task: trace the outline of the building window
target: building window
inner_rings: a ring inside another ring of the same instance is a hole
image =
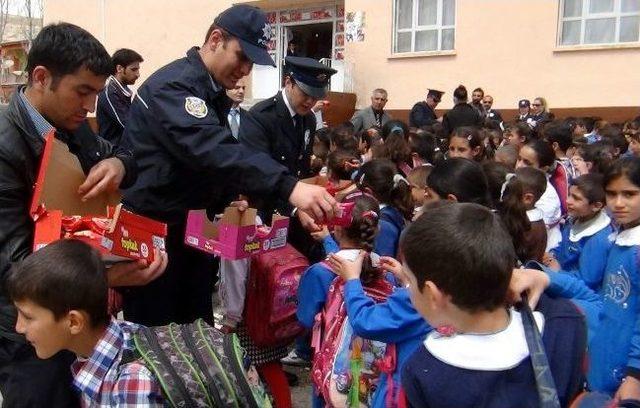
[[[640,23],[640,0],[562,0],[560,11],[559,45],[565,46],[570,45],[586,45],[609,44],[630,43],[639,41]]]
[[[454,50],[455,28],[455,0],[394,0],[394,30],[393,53],[420,52]]]

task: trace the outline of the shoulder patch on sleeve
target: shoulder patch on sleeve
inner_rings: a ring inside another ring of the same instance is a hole
[[[195,117],[200,119],[206,117],[208,110],[207,106],[204,100],[200,98],[196,97],[185,97],[185,108],[186,112]]]

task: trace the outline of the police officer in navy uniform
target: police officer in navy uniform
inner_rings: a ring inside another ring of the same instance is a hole
[[[435,112],[435,108],[439,104],[444,93],[445,92],[433,89],[429,89],[428,91],[426,100],[416,103],[411,110],[409,118],[409,126],[417,128],[434,124],[437,120],[437,116]]]
[[[169,263],[164,276],[147,286],[126,291],[124,295],[124,318],[147,325],[161,325],[171,322],[186,323],[200,317],[212,322],[212,293],[215,277],[215,269],[211,257],[184,244],[185,225],[188,211],[192,209],[207,209],[209,214],[218,213],[240,194],[287,201],[318,219],[332,216],[335,200],[321,187],[302,184],[283,166],[264,154],[240,145],[228,128],[227,117],[232,103],[224,91],[234,87],[239,80],[249,74],[253,64],[275,65],[267,51],[271,30],[261,9],[246,5],[236,5],[222,12],[208,30],[203,46],[190,48],[185,57],[171,63],[152,74],[140,88],[132,104],[123,143],[133,150],[139,169],[138,181],[124,193],[124,204],[134,211],[168,224],[167,248]],[[235,203],[243,208],[247,203]]]
[[[325,96],[330,77],[337,71],[324,65],[313,59],[301,57],[286,57],[285,62],[285,87],[273,97],[259,103],[254,106],[241,125],[239,134],[241,143],[266,153],[289,169],[290,173],[301,179],[311,176],[310,166],[316,122],[315,116],[311,110],[317,101]],[[290,242],[309,257],[308,247],[311,243],[308,234],[302,231],[298,222],[294,220],[290,229]],[[272,210],[288,216],[295,210],[287,201],[282,200],[277,203],[263,207],[263,213],[268,219]],[[309,227],[304,214],[297,214],[303,217],[302,223]]]

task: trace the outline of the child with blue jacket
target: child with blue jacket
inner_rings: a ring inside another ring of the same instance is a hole
[[[356,176],[358,188],[362,191],[373,196],[380,204],[379,232],[374,245],[374,251],[381,256],[397,257],[400,235],[407,221],[412,219],[414,210],[410,184],[404,177],[397,173],[397,169],[394,163],[386,159],[377,159],[363,164]]]
[[[562,240],[559,246],[545,256],[544,263],[553,270],[569,273],[577,276],[585,282],[587,286],[595,291],[599,291],[603,278],[609,251],[613,244],[610,237],[614,230],[610,218],[603,209],[605,204],[605,193],[603,185],[603,175],[596,173],[591,173],[576,178],[570,187],[567,202],[567,207],[570,220],[562,229]]]
[[[334,234],[339,246],[340,250],[336,252],[335,256],[351,261],[355,260],[361,248],[371,253],[378,230],[379,220],[379,205],[376,199],[368,195],[362,194],[353,198],[354,205],[351,211],[351,223],[347,226],[335,226]],[[302,326],[310,329],[313,327],[316,315],[321,312],[326,302],[330,286],[336,277],[334,273],[326,262],[319,262],[308,268],[301,278],[298,289],[298,302],[297,317]],[[324,406],[321,398],[317,396],[314,389],[313,406],[318,407]],[[379,262],[379,257],[373,252],[370,258],[372,262]],[[367,266],[369,270],[374,269],[370,261]]]
[[[410,407],[499,407],[503,408],[540,407],[541,399],[537,389],[537,378],[525,332],[522,313],[507,305],[507,293],[516,258],[511,238],[500,218],[485,207],[469,203],[452,203],[429,209],[408,228],[402,239],[405,270],[409,281],[408,288],[413,306],[435,330],[431,331],[423,342],[404,364],[401,380]],[[545,309],[534,313],[560,404],[566,406],[576,392],[581,378],[581,367],[585,333],[583,318],[570,301],[551,301]]]
[[[604,180],[607,206],[616,222],[620,227],[608,256],[602,286],[597,293],[582,280],[569,274],[524,270],[517,271],[512,278],[511,287],[516,294],[529,289],[531,300],[535,302],[536,297],[545,290],[552,295],[570,298],[583,309],[589,325],[589,369],[586,377],[589,390],[608,393],[619,399],[640,399],[640,276],[638,252],[640,248],[640,158],[625,158],[615,162],[606,174]]]

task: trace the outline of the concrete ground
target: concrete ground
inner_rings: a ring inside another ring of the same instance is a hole
[[[306,408],[311,407],[311,396],[312,390],[310,378],[310,370],[306,368],[293,367],[285,366],[285,371],[291,372],[297,375],[299,380],[299,385],[291,388],[293,408]]]

